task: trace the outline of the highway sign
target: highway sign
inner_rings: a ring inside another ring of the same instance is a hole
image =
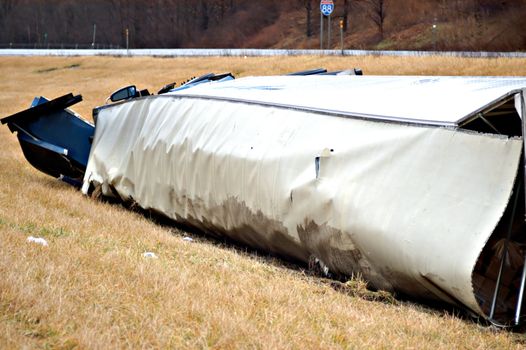
[[[321,13],[325,16],[330,16],[332,13],[334,9],[334,4],[333,0],[321,0],[320,5],[320,9]]]

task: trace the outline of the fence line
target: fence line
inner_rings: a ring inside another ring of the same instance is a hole
[[[128,49],[130,50],[122,49],[0,49],[0,56],[142,56],[165,57],[209,57],[213,56],[250,57],[273,56],[373,56],[414,56],[418,57],[425,56],[440,56],[457,57],[480,58],[526,58],[526,52],[482,52],[476,51],[472,52],[460,51],[390,51],[368,50],[303,50],[261,49]]]

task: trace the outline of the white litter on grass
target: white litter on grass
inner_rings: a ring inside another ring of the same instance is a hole
[[[192,242],[193,240],[193,238],[189,237],[185,237],[184,236],[183,241]]]
[[[43,246],[48,246],[48,243],[44,238],[38,237],[29,236],[27,239],[27,242],[30,242],[42,245]]]
[[[157,259],[158,257],[155,253],[151,252],[145,252],[144,254],[143,252],[143,257],[146,258],[150,258]]]

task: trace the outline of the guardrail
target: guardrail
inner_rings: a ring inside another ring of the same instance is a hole
[[[90,49],[94,49],[98,50],[105,49],[122,49],[123,47],[119,45],[112,44],[92,43],[45,43],[0,43],[0,49],[11,49],[34,50],[39,49],[50,50],[61,49],[59,50],[70,49],[79,50]]]
[[[0,56],[142,56],[165,57],[208,57],[215,56],[250,57],[273,56],[387,56],[439,56],[462,57],[485,58],[526,58],[526,52],[482,52],[476,51],[472,52],[460,51],[389,51],[367,50],[299,50],[269,49],[128,49],[77,49],[0,49]]]

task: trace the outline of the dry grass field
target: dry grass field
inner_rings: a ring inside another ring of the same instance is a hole
[[[319,349],[342,348],[486,349],[525,348],[525,335],[490,329],[467,318],[405,301],[394,301],[388,297],[366,292],[361,281],[353,280],[334,289],[334,284],[306,272],[299,266],[172,227],[158,225],[144,216],[118,206],[92,200],[74,189],[33,169],[24,159],[15,136],[4,125],[0,129],[0,349],[43,348],[61,349],[152,348],[240,348]],[[91,120],[91,108],[104,102],[110,92],[131,82],[155,92],[165,84],[208,72],[231,72],[238,76],[282,73],[323,66],[332,69],[361,67],[366,74],[463,75],[526,75],[526,60],[509,59],[407,58],[369,57],[347,58],[306,57],[274,58],[115,58],[111,57],[33,58],[0,58],[0,117],[6,116],[27,107],[35,95],[54,97],[70,92],[84,95],[84,102],[72,108]],[[30,235],[45,238],[50,244],[46,247],[26,242]],[[146,259],[141,255],[147,251],[155,252],[159,259]],[[188,235],[194,238],[193,243],[182,239]]]

